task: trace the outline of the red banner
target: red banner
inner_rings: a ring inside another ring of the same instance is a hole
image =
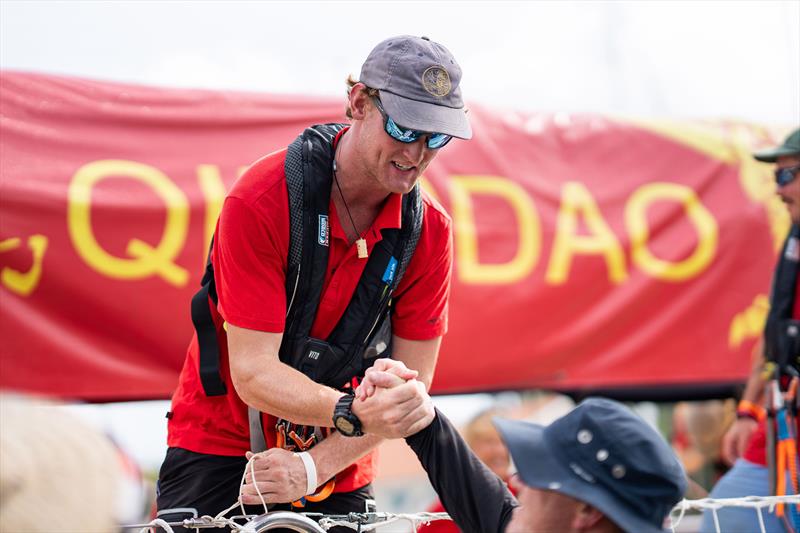
[[[775,144],[786,132],[735,122],[648,122],[601,116],[507,112],[475,105],[469,112],[476,138],[449,144],[428,169],[423,184],[454,217],[455,257],[449,333],[444,341],[433,390],[440,393],[532,388],[705,387],[743,381],[749,370],[749,353],[763,326],[774,255],[788,227],[788,216],[774,192],[770,166],[752,161],[751,150]],[[192,332],[188,304],[199,283],[207,247],[225,192],[245,166],[264,154],[287,145],[308,124],[343,121],[344,100],[142,87],[3,71],[0,98],[1,166],[0,215],[1,388],[92,400],[163,398],[171,394]]]

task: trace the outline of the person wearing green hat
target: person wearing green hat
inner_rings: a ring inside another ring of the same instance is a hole
[[[752,154],[757,161],[775,164],[776,192],[787,207],[791,221],[791,228],[781,252],[773,279],[771,295],[771,304],[763,338],[757,347],[755,360],[737,411],[737,419],[723,438],[723,459],[734,466],[719,481],[709,495],[713,498],[773,495],[775,486],[785,485],[785,494],[794,493],[789,474],[773,471],[771,481],[769,455],[775,458],[774,447],[767,444],[779,440],[774,429],[770,432],[767,426],[775,421],[766,417],[765,397],[770,381],[785,389],[800,367],[800,287],[798,280],[800,256],[800,147],[800,128],[790,134],[780,146]],[[759,531],[758,515],[751,509],[737,508],[724,508],[717,511],[721,531]],[[797,522],[790,529],[783,521],[797,521],[789,508],[783,518],[771,513],[764,513],[764,523],[767,532],[782,532],[797,528]],[[701,527],[702,532],[716,531],[713,514],[706,511]],[[764,370],[769,361],[774,377],[769,381],[764,379]]]

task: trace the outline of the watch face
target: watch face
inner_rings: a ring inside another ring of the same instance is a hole
[[[339,431],[346,435],[352,435],[355,430],[353,423],[343,417],[338,417],[336,420],[336,426]]]

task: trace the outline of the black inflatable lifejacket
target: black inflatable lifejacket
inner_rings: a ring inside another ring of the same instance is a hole
[[[316,315],[328,262],[328,233],[327,223],[334,159],[334,140],[345,124],[327,124],[307,128],[288,148],[285,163],[290,219],[290,242],[286,281],[287,307],[286,323],[279,354],[281,361],[299,370],[318,383],[339,388],[369,368],[378,357],[391,357],[391,307],[392,297],[416,248],[423,221],[423,207],[419,184],[403,197],[401,229],[381,229],[382,238],[371,251],[364,270],[346,310],[327,339],[318,339],[308,336]],[[216,307],[217,301],[213,267],[209,256],[200,289],[192,299],[192,320],[197,334],[200,353],[199,372],[204,391],[209,396],[225,395],[227,391],[220,374],[218,339],[209,304],[209,299]]]

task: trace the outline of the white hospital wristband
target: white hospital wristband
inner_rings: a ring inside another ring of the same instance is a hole
[[[304,464],[306,472],[307,484],[306,495],[310,495],[315,492],[318,484],[317,481],[317,473],[314,461],[311,455],[307,452],[302,452],[294,454],[299,457],[300,457]]]

